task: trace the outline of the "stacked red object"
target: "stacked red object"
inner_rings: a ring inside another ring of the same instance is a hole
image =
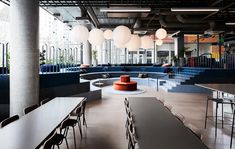
[[[121,74],[120,79],[119,81],[115,81],[113,84],[115,90],[128,91],[133,91],[137,90],[137,82],[133,81],[130,81],[130,76],[128,75],[122,75]]]

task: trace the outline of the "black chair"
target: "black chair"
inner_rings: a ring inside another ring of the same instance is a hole
[[[53,139],[54,139],[54,141],[58,147],[60,145],[64,142],[62,141],[65,140],[66,145],[68,149],[69,149],[68,143],[67,139],[68,127],[66,124],[66,122],[69,118],[69,116],[67,116],[60,125],[59,128],[59,133],[56,133],[56,134]]]
[[[4,119],[0,124],[0,128],[2,128],[11,123],[19,119],[19,115],[14,115],[14,116]]]
[[[64,125],[69,128],[70,127],[72,127],[74,138],[74,143],[75,149],[76,149],[76,142],[75,127],[77,123],[78,125],[81,137],[82,139],[82,133],[81,122],[80,118],[82,115],[82,104],[81,104],[76,108],[75,113],[77,114],[73,114],[77,116],[77,119],[74,119],[70,118],[65,121]],[[67,137],[67,134],[66,135]]]
[[[205,128],[206,130],[207,120],[209,117],[215,117],[215,136],[217,136],[217,131],[218,117],[222,117],[222,129],[224,125],[224,112],[223,108],[224,104],[230,104],[231,106],[232,107],[233,107],[233,103],[232,102],[228,100],[224,100],[223,98],[219,98],[207,97],[206,111],[205,118]],[[213,116],[208,116],[208,102],[211,101],[216,103],[216,112],[215,114],[217,115]],[[222,115],[220,116],[218,116],[218,112],[219,104],[221,104],[221,109]]]
[[[35,109],[39,107],[39,106],[35,104],[36,105],[32,105],[28,107],[27,107],[23,110],[24,114],[27,114]]]
[[[82,131],[81,124],[82,126],[81,122],[81,118],[82,116],[84,120],[83,121],[84,124],[86,124],[86,121],[84,117],[85,113],[85,107],[83,106],[86,106],[86,103],[85,104],[84,101],[86,102],[86,100],[85,98],[81,103],[71,114],[72,116],[76,116],[76,120],[74,119],[70,119],[68,123],[69,123],[70,126],[74,128],[76,125],[77,122],[78,124],[78,125],[81,137],[82,138],[83,134],[82,136]]]
[[[81,113],[83,118],[83,126],[84,124],[87,128],[87,124],[85,116],[85,112],[87,99],[86,97],[82,102],[81,105],[82,103],[82,109]]]
[[[49,134],[49,135],[43,145],[43,149],[50,149],[55,147],[53,146],[57,146],[57,148],[61,148],[59,146],[59,141],[60,143],[63,139],[63,136],[59,137],[59,136],[56,132],[55,130],[53,133]]]
[[[138,137],[136,135],[134,123],[130,123],[128,126],[128,149],[135,149],[135,145],[138,143],[136,138]]]
[[[49,98],[47,98],[43,100],[40,102],[40,105],[42,105],[50,101],[52,99]]]

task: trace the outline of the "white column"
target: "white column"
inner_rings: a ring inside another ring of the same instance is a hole
[[[39,4],[38,0],[10,0],[10,27],[11,31],[10,46],[11,51],[10,54],[10,115],[18,114],[21,115],[24,108],[30,105],[34,104],[38,104],[39,100],[39,47],[38,43],[39,41],[38,37],[39,27]]]
[[[91,48],[92,48],[90,43],[87,41],[88,42],[84,42],[83,45],[83,64],[87,64],[91,65],[92,63],[92,52]]]

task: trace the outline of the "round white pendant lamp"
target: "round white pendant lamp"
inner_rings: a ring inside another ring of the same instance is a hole
[[[85,26],[79,25],[75,25],[77,26],[74,26],[71,32],[71,36],[74,41],[79,43],[81,42],[85,42],[87,41],[89,36],[89,32],[87,28]]]
[[[159,39],[157,39],[155,43],[157,44],[155,45],[161,46],[163,44],[163,40]]]
[[[137,51],[141,46],[141,40],[139,36],[137,35],[131,35],[131,39],[129,41],[126,45],[127,49],[130,51]]]
[[[117,27],[116,27],[113,32],[113,39],[115,43],[122,45],[124,45],[130,40],[131,36],[131,32],[128,27],[122,25]]]
[[[95,28],[96,29],[92,29],[89,33],[89,38],[88,39],[91,44],[95,46],[98,46],[102,44],[104,40],[104,35],[102,30]]]
[[[167,37],[167,31],[165,29],[161,28],[157,30],[155,35],[157,35],[155,36],[159,39],[163,39]]]
[[[152,48],[153,46],[153,40],[148,36],[145,36],[141,37],[141,48],[146,49]]]
[[[112,30],[108,29],[104,31],[104,38],[108,40],[111,39],[112,39],[112,34],[113,34]]]

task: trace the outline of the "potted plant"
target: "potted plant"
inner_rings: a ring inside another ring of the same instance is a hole
[[[93,61],[93,65],[96,66],[97,66],[98,62],[97,57],[97,51],[95,50],[92,51]]]

